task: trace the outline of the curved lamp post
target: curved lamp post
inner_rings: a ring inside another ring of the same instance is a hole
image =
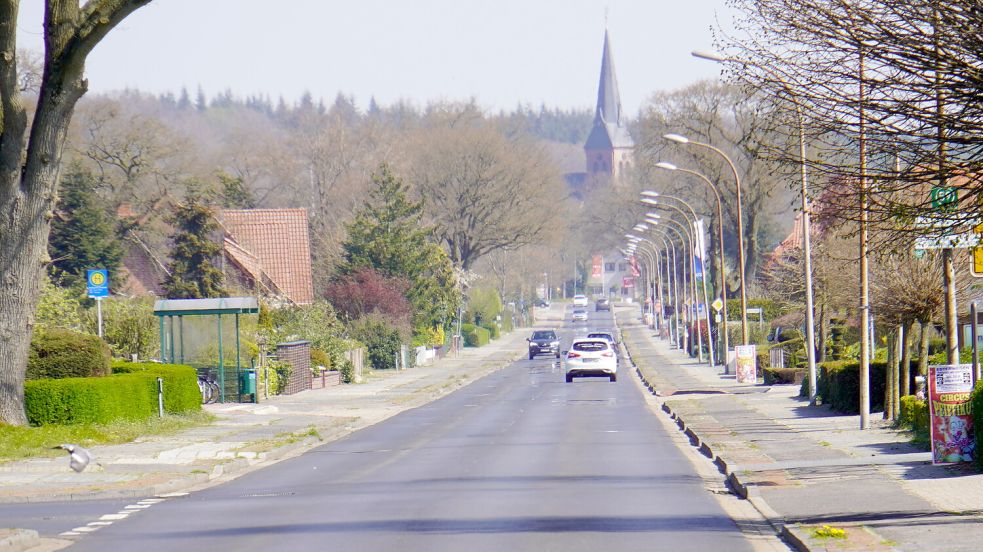
[[[739,264],[741,311],[742,333],[742,344],[747,345],[749,341],[749,337],[747,321],[747,304],[746,281],[745,253],[743,223],[741,186],[739,174],[732,160],[721,150],[709,144],[690,140],[683,136],[676,134],[667,134],[662,137],[674,142],[685,145],[692,145],[709,149],[719,155],[727,162],[735,178],[737,205],[737,217],[739,248]]]
[[[800,185],[802,221],[803,225],[802,234],[806,304],[806,332],[810,387],[809,394],[810,402],[815,404],[817,381],[814,306],[814,297],[811,258],[810,213],[808,195],[807,170],[803,112],[801,103],[788,81],[769,67],[748,61],[729,58],[716,52],[693,51],[692,56],[719,63],[738,63],[755,67],[763,71],[779,82],[794,105],[797,118],[799,141]]]

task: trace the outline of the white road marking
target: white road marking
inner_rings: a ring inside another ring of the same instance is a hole
[[[121,513],[117,514],[108,514],[104,515],[99,518],[101,520],[113,521],[117,520],[126,519],[129,515],[129,513]]]
[[[80,533],[72,531],[65,531],[67,532],[60,533],[59,536],[76,536],[80,535]]]

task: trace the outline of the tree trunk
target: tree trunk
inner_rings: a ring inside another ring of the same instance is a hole
[[[885,372],[885,380],[884,401],[883,418],[887,420],[893,420],[897,417],[894,411],[894,397],[897,386],[896,382],[898,361],[897,357],[895,344],[898,338],[897,332],[890,332],[887,337],[887,358]]]
[[[929,336],[928,329],[930,322],[928,321],[920,321],[919,361],[918,366],[918,371],[919,375],[924,377],[927,376],[928,360]]]
[[[900,388],[899,392],[901,396],[908,396],[911,392],[911,377],[910,373],[911,355],[911,341],[910,337],[915,327],[913,322],[908,322],[902,325],[903,331],[901,347],[902,347],[901,362],[899,376],[899,380]]]

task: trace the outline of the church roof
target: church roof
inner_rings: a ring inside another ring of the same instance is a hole
[[[597,102],[593,127],[584,147],[589,149],[630,148],[635,145],[624,122],[620,97],[608,33],[605,31],[601,70],[599,80]]]

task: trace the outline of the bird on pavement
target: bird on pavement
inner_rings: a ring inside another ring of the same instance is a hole
[[[53,448],[58,449],[62,449],[68,452],[70,461],[69,466],[75,471],[81,473],[89,464],[92,459],[92,457],[88,450],[80,446],[72,444],[63,444]]]

